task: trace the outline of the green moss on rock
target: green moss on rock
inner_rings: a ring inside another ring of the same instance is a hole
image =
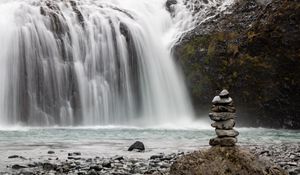
[[[175,55],[186,77],[193,101],[196,108],[208,106],[212,97],[220,90],[224,88],[230,89],[231,92],[241,113],[239,123],[255,126],[265,126],[295,128],[300,128],[300,93],[298,93],[300,86],[300,76],[299,72],[300,68],[300,4],[294,1],[283,0],[285,1],[274,0],[268,6],[255,8],[245,14],[243,9],[248,8],[247,3],[254,3],[257,1],[247,1],[237,4],[236,11],[222,18],[217,22],[221,29],[212,31],[204,34],[190,35],[188,39],[178,45],[175,49]],[[250,19],[252,20],[243,26],[244,21]],[[227,23],[234,23],[228,30]]]

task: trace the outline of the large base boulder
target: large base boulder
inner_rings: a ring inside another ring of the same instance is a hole
[[[198,151],[182,157],[177,160],[171,167],[170,174],[173,175],[288,175],[285,171],[275,166],[269,162],[264,160],[259,160],[257,157],[246,150],[244,150],[236,146],[234,147],[222,147],[216,146],[204,151]]]

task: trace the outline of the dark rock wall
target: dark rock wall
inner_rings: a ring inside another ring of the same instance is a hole
[[[223,88],[229,89],[236,103],[239,117],[238,122],[241,126],[256,126],[299,129],[300,125],[300,23],[300,3],[296,0],[277,0],[269,1],[239,0],[231,9],[232,13],[228,14],[221,14],[197,27],[185,36],[182,40],[173,50],[176,59],[183,70],[196,110],[204,112],[208,111],[211,100],[216,93]]]

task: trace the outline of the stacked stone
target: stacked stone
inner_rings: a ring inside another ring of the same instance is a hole
[[[216,121],[210,126],[214,127],[216,132],[217,136],[216,138],[210,139],[209,144],[212,146],[235,146],[237,140],[236,136],[237,137],[240,133],[232,128],[235,126],[235,120],[236,116],[235,114],[236,110],[233,104],[233,101],[231,97],[229,97],[229,93],[227,90],[223,90],[219,95],[219,96],[214,97],[213,101],[212,102],[213,104],[211,110],[212,111],[209,115],[210,119],[214,121]]]

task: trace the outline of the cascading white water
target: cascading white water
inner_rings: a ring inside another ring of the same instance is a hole
[[[20,124],[34,126],[45,126],[58,125],[62,126],[85,125],[146,125],[181,122],[190,119],[193,114],[181,75],[171,57],[170,50],[172,46],[184,32],[193,28],[195,22],[191,8],[194,2],[178,0],[176,5],[173,5],[173,16],[167,11],[165,6],[166,0],[82,0],[78,1],[64,0],[49,1],[45,0],[8,0],[0,2],[0,80],[2,84],[0,88],[0,125],[9,125]],[[224,1],[213,0],[201,3],[207,8],[213,7]]]

